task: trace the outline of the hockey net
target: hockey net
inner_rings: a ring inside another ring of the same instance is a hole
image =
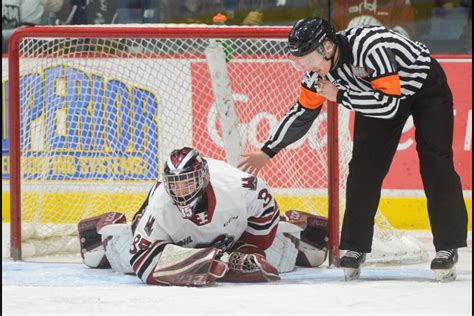
[[[302,73],[295,69],[287,58],[285,47],[288,28],[211,27],[199,26],[153,26],[141,27],[128,25],[108,27],[46,27],[24,28],[11,42],[9,67],[19,67],[19,78],[10,72],[10,85],[19,92],[19,100],[10,92],[10,109],[19,108],[18,124],[10,120],[12,140],[17,135],[21,144],[11,152],[12,209],[21,208],[21,232],[22,250],[14,249],[12,253],[21,254],[23,258],[79,251],[76,225],[81,219],[112,211],[124,212],[129,220],[139,208],[152,184],[159,178],[163,160],[175,147],[194,146],[205,156],[237,163],[239,153],[260,148],[277,123],[295,102],[299,91]],[[328,142],[327,105],[307,135],[275,157],[260,174],[273,190],[282,211],[296,209],[328,217],[328,150],[339,143],[338,176],[333,182],[339,190],[341,217],[344,209],[344,186],[351,154],[350,117],[347,110],[339,110],[338,141]],[[426,251],[419,243],[393,228],[378,211],[372,260],[378,262],[415,262],[426,259]],[[13,228],[12,245],[20,234]],[[17,223],[15,209],[12,213],[12,227]],[[20,168],[15,167],[16,158]]]

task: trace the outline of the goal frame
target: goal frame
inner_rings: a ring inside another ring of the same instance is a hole
[[[10,234],[10,254],[13,260],[22,260],[21,237],[21,174],[20,129],[20,91],[19,87],[20,75],[20,56],[19,49],[21,40],[28,37],[41,38],[158,38],[198,38],[219,39],[223,38],[236,39],[287,39],[291,28],[287,27],[269,27],[221,26],[198,27],[194,26],[174,26],[155,27],[130,25],[128,26],[83,26],[79,27],[69,26],[30,26],[21,28],[14,32],[9,41],[8,53],[9,107],[9,118],[10,206],[11,229]],[[328,115],[328,203],[328,235],[329,265],[338,266],[340,257],[339,246],[340,231],[339,218],[339,155],[338,124],[338,112],[337,105],[328,101],[331,105],[327,107]]]

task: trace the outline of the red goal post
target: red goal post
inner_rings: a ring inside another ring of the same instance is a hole
[[[192,144],[206,156],[218,159],[235,160],[240,152],[256,148],[270,133],[276,122],[295,102],[302,75],[291,64],[286,55],[285,43],[290,29],[286,27],[253,27],[141,25],[115,25],[111,26],[92,26],[24,27],[15,32],[9,42],[9,100],[11,228],[11,256],[16,260],[21,260],[26,225],[33,240],[51,240],[50,232],[61,238],[63,225],[77,225],[78,219],[119,208],[131,217],[158,174],[162,159],[173,148]],[[339,258],[339,218],[350,150],[348,111],[339,112],[335,104],[330,104],[304,140],[280,153],[261,174],[275,191],[282,211],[293,208],[329,217],[329,263],[337,266]],[[218,63],[208,49],[225,52],[226,46],[231,48],[231,57],[226,64]],[[378,221],[390,237],[398,238],[399,234],[383,218]],[[231,100],[235,113],[229,116],[219,107]],[[341,124],[347,130],[341,140]],[[147,166],[138,168],[141,162]],[[224,74],[225,80],[217,79]],[[400,253],[390,255],[398,258]]]

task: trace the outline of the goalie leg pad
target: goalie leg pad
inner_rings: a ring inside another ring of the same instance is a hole
[[[109,224],[111,225],[104,226],[97,231],[101,234],[106,257],[113,271],[128,274],[132,274],[134,273],[130,264],[131,254],[130,256],[129,250],[133,240],[133,237],[130,225],[126,224]]]
[[[127,222],[124,213],[110,212],[98,216],[84,219],[79,222],[78,227],[82,260],[84,264],[92,268],[109,268],[111,267],[106,255],[102,237],[98,230],[107,223]]]
[[[99,221],[102,216],[98,216],[81,220],[78,224],[78,228],[80,243],[82,262],[89,267],[94,268],[110,268],[110,265],[105,255],[105,250],[102,244],[102,240],[101,235],[97,233],[96,225]]]
[[[325,217],[313,215],[311,214],[296,210],[291,210],[284,213],[284,219],[292,223],[296,223],[305,229],[301,232],[300,241],[294,241],[298,250],[298,255],[296,261],[296,266],[309,267],[318,267],[324,263],[328,254],[328,221]]]
[[[216,259],[221,252],[216,248],[205,248],[199,249],[185,248],[170,244],[164,248],[152,275],[156,283],[163,285],[190,286],[203,286],[213,284],[216,279],[224,276],[228,269],[226,264]]]
[[[272,265],[277,268],[279,273],[283,273],[290,272],[294,270],[298,254],[298,250],[295,244],[299,241],[297,237],[295,237],[289,233],[278,233],[278,231],[272,244],[265,252],[267,261]]]

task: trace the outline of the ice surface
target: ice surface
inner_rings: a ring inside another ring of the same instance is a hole
[[[163,315],[176,314],[205,315],[256,315],[288,315],[292,314],[323,315],[331,314],[418,315],[444,314],[449,315],[472,315],[472,242],[470,234],[469,247],[460,249],[460,258],[457,266],[458,276],[456,281],[448,283],[437,283],[428,263],[403,266],[363,267],[360,280],[345,283],[342,269],[332,268],[299,268],[291,273],[283,274],[280,282],[269,284],[239,284],[219,283],[215,286],[200,288],[146,286],[135,276],[123,275],[106,270],[90,269],[79,263],[60,263],[14,262],[4,258],[2,262],[2,315],[140,315],[144,314]],[[435,256],[429,232],[417,232],[415,236],[425,243],[430,251],[430,258]],[[5,235],[2,235],[2,251],[5,255]]]

